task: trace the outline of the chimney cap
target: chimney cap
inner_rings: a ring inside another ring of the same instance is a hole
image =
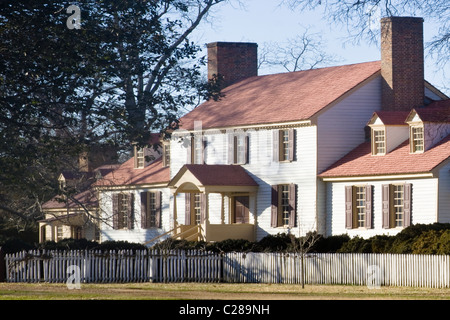
[[[209,43],[207,45],[207,48],[214,47],[258,47],[258,45],[257,43],[247,42],[228,42],[219,41],[215,42]]]
[[[381,18],[381,22],[395,21],[405,21],[405,22],[409,20],[412,22],[414,21],[417,22],[422,22],[425,20],[421,17],[405,16],[388,16],[390,17],[385,17]]]

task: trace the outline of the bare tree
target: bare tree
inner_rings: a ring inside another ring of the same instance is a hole
[[[424,16],[427,19],[438,21],[440,25],[438,32],[426,46],[432,54],[436,54],[439,63],[444,64],[448,62],[450,55],[450,7],[447,0],[351,0],[347,1],[333,0],[283,0],[280,2],[293,10],[313,10],[322,8],[324,15],[330,23],[346,24],[351,39],[358,41],[362,39],[367,39],[374,42],[379,36],[378,28],[374,28],[374,24],[378,24],[381,17],[386,17],[400,15]]]
[[[327,53],[324,49],[325,45],[321,36],[319,33],[310,33],[309,28],[305,28],[303,32],[292,38],[288,38],[284,43],[264,43],[259,55],[258,67],[281,67],[288,72],[293,72],[301,70],[306,70],[328,65],[338,60],[336,56]]]

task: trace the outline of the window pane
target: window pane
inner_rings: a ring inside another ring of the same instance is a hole
[[[290,212],[289,197],[289,186],[287,185],[282,185],[281,188],[281,224],[285,226],[289,225]]]
[[[153,227],[156,225],[156,195],[154,192],[150,192],[149,195],[149,225]]]
[[[139,168],[143,168],[145,163],[145,158],[144,149],[142,148],[137,148],[136,151],[136,167]]]
[[[393,213],[395,221],[394,225],[397,227],[403,227],[404,223],[404,186],[402,185],[394,185],[393,188],[393,196],[394,200]]]
[[[245,135],[238,135],[236,138],[236,152],[237,158],[236,160],[238,164],[245,164],[246,161],[245,156],[245,139],[246,139]]]
[[[357,226],[360,227],[365,227],[365,223],[366,219],[365,220],[366,212],[366,197],[365,190],[366,190],[365,186],[357,186],[356,189],[356,214]]]
[[[374,144],[373,149],[374,147],[373,153],[376,154],[383,154],[386,152],[385,143],[385,134],[384,130],[374,130],[374,135],[373,140],[374,138]]]
[[[203,152],[203,142],[202,137],[195,137],[194,140],[194,164],[202,164]]]
[[[129,202],[128,204],[128,199],[127,195],[123,194],[119,197],[119,217],[122,229],[123,228],[127,228],[128,224],[128,208]]]
[[[195,224],[200,224],[201,222],[201,195],[200,193],[196,193],[195,195],[194,193],[194,218]]]

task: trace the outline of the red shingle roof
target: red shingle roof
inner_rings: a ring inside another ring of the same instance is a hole
[[[414,109],[417,113],[422,121],[427,122],[450,122],[450,99],[445,100],[437,101],[432,103],[425,108],[418,108]]]
[[[140,185],[162,183],[166,183],[170,181],[170,167],[163,167],[162,162],[162,158],[156,160],[144,168],[140,169],[134,169],[134,158],[131,158],[120,166],[118,169],[108,174],[94,184],[96,187],[119,186]]]
[[[366,142],[360,145],[318,176],[321,177],[339,177],[384,175],[391,174],[402,174],[425,173],[429,172],[444,161],[450,157],[450,134],[439,143],[423,153],[415,154],[410,154],[409,139],[404,142],[397,148],[385,155],[379,156],[373,156],[371,152],[371,142]]]
[[[373,75],[380,71],[380,61],[294,72],[252,77],[239,82],[226,88],[222,91],[225,96],[218,101],[211,100],[204,103],[180,119],[180,125],[182,129],[190,130],[194,128],[194,121],[202,121],[202,129],[227,127],[243,125],[265,124],[292,121],[307,120],[334,101]]]
[[[248,173],[245,169],[238,165],[212,165],[190,164],[183,166],[192,173],[199,181],[203,186],[259,186]]]
[[[374,112],[374,115],[377,115],[379,119],[383,122],[384,125],[406,125],[405,120],[409,114],[411,112],[407,111],[378,111]]]
[[[80,202],[84,206],[89,208],[98,206],[98,202],[97,198],[96,193],[89,189],[73,196],[75,200],[71,200],[65,201],[62,196],[56,196],[42,205],[42,209],[52,209],[81,208]]]

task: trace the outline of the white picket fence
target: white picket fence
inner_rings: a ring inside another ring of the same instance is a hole
[[[103,252],[94,250],[46,251],[31,250],[6,255],[5,260],[7,273],[6,282],[44,282],[57,283],[66,282],[75,273],[68,267],[77,266],[79,281],[89,283],[138,282],[209,282],[220,281],[222,256],[198,250],[172,250],[163,252],[154,250],[139,250],[135,251],[129,250],[112,251]]]
[[[317,253],[304,256],[303,263],[304,284],[331,284],[385,286],[402,286],[440,288],[450,287],[450,256],[436,255],[388,254]],[[224,282],[291,283],[302,283],[302,265],[301,256],[292,254],[270,253],[229,253],[224,258]]]
[[[450,256],[426,255],[372,254],[337,254],[333,253],[309,254],[303,260],[299,255],[283,253],[233,253],[218,254],[196,250],[176,250],[166,251],[146,250],[133,252],[128,250],[103,252],[92,251],[31,251],[5,255],[7,275],[6,282],[67,282],[74,274],[70,266],[76,266],[80,283],[121,282],[202,282],[255,283],[302,283],[302,274],[306,284],[336,284],[359,285],[404,286],[443,288],[450,287]]]

